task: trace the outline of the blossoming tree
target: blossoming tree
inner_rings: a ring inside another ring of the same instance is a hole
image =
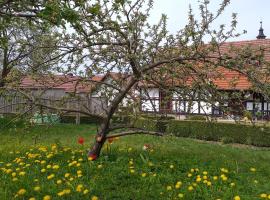
[[[109,139],[120,136],[135,134],[143,134],[160,135],[160,133],[147,131],[124,125],[117,126],[112,123],[112,119],[121,104],[129,105],[125,101],[139,84],[155,83],[165,90],[172,92],[179,92],[175,85],[173,80],[184,80],[191,74],[195,74],[194,85],[199,84],[203,91],[207,91],[206,99],[214,102],[218,96],[214,86],[209,79],[209,72],[216,77],[221,75],[217,69],[221,66],[225,68],[236,70],[240,73],[244,74],[257,86],[263,86],[268,76],[269,70],[258,71],[250,64],[249,60],[260,60],[264,64],[261,54],[253,54],[253,49],[230,49],[230,53],[221,51],[220,45],[232,37],[236,37],[240,34],[235,33],[237,21],[233,13],[230,27],[220,26],[219,30],[212,29],[211,25],[221,14],[230,1],[226,0],[222,1],[218,10],[214,13],[208,9],[209,0],[202,0],[199,7],[200,15],[196,20],[190,7],[188,24],[175,34],[170,34],[166,28],[167,17],[163,14],[158,23],[154,25],[149,22],[150,12],[153,6],[154,0],[140,0],[128,1],[124,0],[64,1],[51,1],[31,17],[38,17],[42,20],[46,20],[59,27],[54,31],[58,32],[58,45],[54,47],[63,52],[62,56],[58,56],[58,66],[55,71],[67,74],[71,72],[83,74],[79,81],[80,83],[95,82],[92,78],[95,74],[104,74],[115,72],[120,74],[115,83],[109,82],[99,82],[98,84],[111,89],[107,94],[107,106],[103,113],[96,114],[90,110],[86,111],[71,108],[71,112],[80,112],[87,115],[100,118],[101,122],[93,145],[89,151],[89,157],[95,160],[99,156],[104,143]],[[55,106],[42,105],[46,108],[64,111],[68,110]],[[36,106],[42,106],[41,102],[32,100],[31,103]],[[267,88],[263,87],[256,88],[266,94]],[[26,15],[15,13],[15,17],[30,17]],[[187,92],[191,93],[192,88],[186,88]],[[178,82],[178,86],[185,83]],[[206,45],[204,41],[209,41]]]

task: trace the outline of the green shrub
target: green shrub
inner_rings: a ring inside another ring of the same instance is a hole
[[[149,114],[141,114],[140,117],[145,118],[156,120],[160,119],[161,118],[164,120],[171,120],[176,118],[172,116],[159,115]]]
[[[143,130],[153,131],[157,131],[157,127],[156,129],[157,125],[156,126],[157,122],[156,120],[153,120],[145,118],[139,118],[134,121],[134,126],[140,128],[145,129]]]
[[[193,120],[206,121],[206,117],[202,115],[189,115],[188,117],[187,115],[187,120]]]
[[[101,122],[101,119],[95,117],[85,116],[81,116],[80,119],[80,123],[83,124],[99,123]],[[63,123],[68,123],[75,124],[76,122],[76,116],[69,116],[65,115],[67,116],[60,116],[60,122]]]
[[[144,130],[153,131],[164,133],[166,132],[168,123],[169,123],[169,119],[168,121],[167,118],[161,118],[153,120],[148,118],[140,118],[135,120],[134,125],[136,127],[144,129]]]
[[[112,120],[112,123],[115,124],[130,124],[131,120],[132,120],[132,116],[128,115],[114,115],[111,120]]]
[[[225,136],[226,137],[222,137],[221,140],[222,143],[225,144],[233,143],[234,142],[233,138]]]
[[[245,110],[243,114],[243,117],[245,117],[249,120],[251,121],[252,119],[252,113],[249,111]]]
[[[205,140],[229,142],[232,143],[249,144],[257,146],[261,146],[270,147],[270,127],[262,127],[237,124],[219,123],[195,121],[181,121],[171,120],[168,125],[166,132],[171,133],[177,136],[195,138]]]
[[[22,128],[26,127],[29,123],[24,119],[16,117],[16,115],[5,115],[1,117],[0,118],[0,129],[3,130],[1,129],[17,128]]]
[[[190,121],[168,120],[155,120],[140,118],[135,121],[135,126],[146,130],[163,132],[166,127],[165,134],[172,134],[179,137],[186,137],[200,139],[200,140],[219,141],[225,143],[234,143],[247,144],[264,147],[270,147],[270,127],[262,127],[246,125],[238,124],[221,123],[213,122],[194,121]]]

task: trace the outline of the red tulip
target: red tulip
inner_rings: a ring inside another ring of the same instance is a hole
[[[91,161],[96,160],[97,156],[96,154],[91,154],[90,156],[89,154],[88,160]]]
[[[109,138],[108,140],[109,144],[112,144],[114,140],[114,138]]]
[[[78,139],[78,143],[82,145],[84,144],[84,138],[83,137],[79,137]]]
[[[143,150],[148,150],[152,147],[148,144],[145,144],[144,143]]]

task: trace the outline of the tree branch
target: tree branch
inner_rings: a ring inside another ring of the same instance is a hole
[[[149,131],[140,130],[136,130],[138,131],[129,131],[116,134],[107,136],[106,135],[106,139],[114,138],[124,136],[130,135],[143,134],[158,136],[162,136],[165,135],[159,132]]]

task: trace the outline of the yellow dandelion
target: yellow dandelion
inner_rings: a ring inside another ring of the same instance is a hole
[[[37,200],[33,197],[32,197],[30,198],[28,199],[30,200]]]
[[[48,159],[49,159],[53,157],[53,154],[51,153],[46,156]]]
[[[136,170],[132,169],[131,168],[130,173],[135,173],[135,171]]]
[[[182,186],[182,182],[180,181],[178,181],[175,186],[176,189],[178,189]]]
[[[98,200],[98,197],[96,196],[92,196],[91,200]]]
[[[240,196],[238,196],[238,195],[234,197],[234,200],[240,200],[241,199]]]
[[[218,176],[214,176],[213,179],[213,180],[217,180],[218,178]]]
[[[173,169],[174,167],[174,165],[170,165],[170,168]]]
[[[184,196],[184,194],[180,193],[178,195],[179,198],[183,198]]]
[[[256,172],[256,168],[252,167],[250,169],[251,172]]]
[[[169,191],[172,190],[172,186],[167,186],[167,190]]]
[[[16,172],[14,172],[11,174],[13,178],[14,177],[16,176]]]
[[[56,175],[52,174],[48,176],[47,177],[48,181],[49,180],[55,177],[55,176]]]
[[[224,168],[219,169],[224,173],[228,173],[228,169]]]
[[[55,183],[60,184],[62,183],[62,180],[56,180],[58,181]]]
[[[89,193],[89,190],[87,189],[86,188],[83,192],[83,194],[85,194]]]
[[[65,195],[65,192],[63,191],[57,193],[58,196],[62,196]]]
[[[47,162],[44,160],[43,160],[39,163],[44,164]]]
[[[142,173],[141,175],[142,177],[146,177],[146,173]]]
[[[15,177],[11,180],[14,181],[18,181],[18,178]]]
[[[207,175],[209,173],[207,171],[203,171],[203,175]]]
[[[78,192],[82,192],[83,188],[83,186],[84,185],[80,184],[76,187],[76,191]]]
[[[27,173],[25,172],[21,171],[23,172],[19,172],[20,177],[21,176],[23,176]]]
[[[190,173],[189,172],[187,176],[189,177],[192,177],[192,174]]]
[[[42,174],[43,173],[46,172],[46,169],[42,168],[44,169],[41,169]]]
[[[233,187],[235,186],[235,183],[231,182],[233,183],[230,183],[230,186]]]
[[[67,178],[71,175],[69,173],[65,173],[64,177]]]
[[[71,190],[69,189],[65,189],[63,190],[65,194],[70,194],[71,192]]]
[[[26,190],[25,189],[21,189],[17,192],[18,193],[16,194],[21,196],[25,194],[26,192]]]
[[[45,195],[43,198],[43,200],[51,200],[51,196],[49,195]]]
[[[267,198],[267,194],[263,193],[259,195],[261,196],[259,197],[263,198]]]
[[[40,191],[41,187],[40,189],[40,186],[35,186],[34,189],[34,191]]]
[[[101,163],[100,165],[97,166],[98,169],[101,169],[102,167]]]
[[[52,168],[56,170],[59,169],[59,165],[54,165]]]
[[[194,190],[193,186],[189,186],[188,189],[188,191],[190,191]]]
[[[201,180],[200,176],[199,178],[198,176],[196,179],[196,182],[200,182]]]

